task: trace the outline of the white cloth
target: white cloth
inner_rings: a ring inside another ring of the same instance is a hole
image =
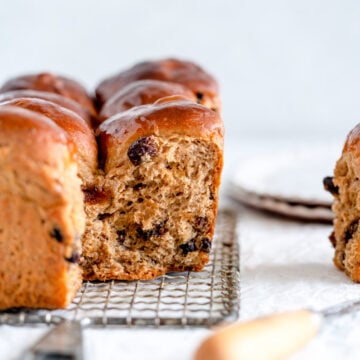
[[[239,224],[238,230],[241,249],[241,300],[240,319],[245,320],[273,312],[307,307],[321,309],[345,300],[360,299],[360,286],[351,282],[343,273],[336,269],[332,262],[333,250],[327,238],[332,229],[330,225],[300,223],[257,212],[226,200],[223,191],[222,206],[232,205],[239,213]],[[202,339],[211,332],[206,329],[161,330],[102,329],[84,330],[85,359],[90,360],[122,359],[173,360],[191,359],[194,351]],[[358,359],[360,351],[360,326],[356,326],[360,319],[360,315],[351,314],[329,322],[318,337],[293,357],[297,360],[306,359]],[[7,326],[0,326],[0,359],[17,359],[23,350],[35,342],[47,329],[46,327],[26,328],[19,328]],[[231,174],[231,158],[238,156],[234,148],[230,155],[224,181],[225,185]],[[246,155],[246,148],[238,151],[243,151],[242,156]]]

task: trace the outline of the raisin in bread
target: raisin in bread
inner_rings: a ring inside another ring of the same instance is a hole
[[[324,179],[324,186],[334,197],[333,210],[335,214],[334,225],[334,231],[330,236],[330,240],[335,248],[334,264],[343,271],[355,282],[360,282],[360,229],[359,225],[360,217],[360,181],[360,123],[349,133],[340,158],[336,164],[333,177],[328,177]]]

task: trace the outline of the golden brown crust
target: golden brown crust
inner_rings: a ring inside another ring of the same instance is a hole
[[[99,117],[100,123],[114,115],[139,105],[151,104],[161,98],[174,95],[180,95],[192,101],[196,102],[196,97],[190,89],[180,84],[165,81],[151,80],[140,80],[131,83],[125,86],[109,99],[102,108]]]
[[[208,139],[215,143],[222,151],[223,147],[223,138],[224,134],[223,121],[218,113],[191,101],[175,96],[160,99],[153,104],[136,107],[125,112],[114,116],[101,124],[96,132],[99,138],[100,151],[105,167],[105,171],[109,168],[116,167],[116,159],[119,158],[120,153],[126,152],[131,144],[138,138],[151,135],[183,134],[201,139]]]
[[[3,93],[0,93],[0,102],[3,102],[19,98],[30,98],[41,99],[45,100],[50,101],[63,107],[74,112],[81,117],[90,125],[94,122],[93,118],[89,111],[75,101],[71,99],[58,94],[44,91],[32,90],[14,90]]]
[[[83,225],[80,221],[73,222],[70,215],[73,208],[80,205],[80,198],[75,200],[69,190],[80,185],[76,175],[76,166],[71,153],[71,147],[67,134],[52,121],[43,115],[13,106],[0,106],[0,141],[1,145],[0,158],[0,204],[2,209],[6,209],[0,219],[0,295],[0,309],[17,306],[54,308],[66,307],[80,285],[80,272],[78,267],[69,263],[67,259],[72,253],[73,239],[83,231]],[[51,232],[55,227],[61,230],[61,241],[54,239]]]
[[[32,111],[18,108],[15,106],[11,106],[6,103],[0,105],[1,117],[1,133],[5,133],[5,132],[17,134],[23,131],[30,133],[39,131],[43,134],[48,130],[49,136],[54,143],[61,143],[71,149],[73,154],[75,150],[74,143],[70,140],[65,131],[64,131],[50,119],[44,115],[35,113]],[[43,153],[40,145],[36,152],[36,156],[45,159],[48,155]],[[23,142],[26,143],[30,140],[24,137]]]
[[[96,110],[92,100],[83,86],[76,81],[62,76],[58,76],[47,72],[44,73],[20,76],[9,80],[0,88],[0,93],[16,90],[35,90],[58,94],[75,101],[85,108],[92,116],[96,116]]]
[[[18,98],[0,103],[0,105],[9,105],[23,108],[46,116],[53,121],[66,132],[69,138],[73,143],[77,150],[77,159],[79,163],[79,171],[82,178],[84,180],[97,170],[97,145],[93,131],[85,121],[84,119],[72,112],[52,102],[40,99],[26,98]]]
[[[199,66],[191,62],[171,58],[155,61],[149,61],[140,63],[114,76],[110,77],[99,84],[96,90],[96,95],[99,105],[102,106],[116,93],[121,89],[128,84],[138,80],[150,79],[163,81],[167,81],[181,84],[187,87],[198,97],[199,101],[205,105],[209,103],[213,104],[212,106],[218,110],[220,108],[220,104],[218,96],[219,90],[218,84],[214,78]]]

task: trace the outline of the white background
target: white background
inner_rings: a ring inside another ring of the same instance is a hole
[[[346,134],[360,119],[360,0],[303,0],[299,1],[277,0],[217,0],[198,1],[194,0],[116,0],[28,1],[12,0],[2,1],[0,13],[0,81],[23,72],[49,70],[74,76],[91,88],[104,77],[128,66],[139,60],[169,56],[177,56],[197,61],[214,74],[221,82],[224,107],[224,116],[228,139],[261,138],[320,139],[335,138],[343,140]]]

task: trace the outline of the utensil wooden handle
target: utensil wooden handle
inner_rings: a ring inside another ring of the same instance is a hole
[[[298,311],[286,312],[256,319],[252,321],[237,324],[221,329],[203,342],[197,351],[195,356],[195,360],[261,360],[284,359],[302,347],[316,335],[320,325],[321,315],[312,312],[307,310],[300,310]]]

